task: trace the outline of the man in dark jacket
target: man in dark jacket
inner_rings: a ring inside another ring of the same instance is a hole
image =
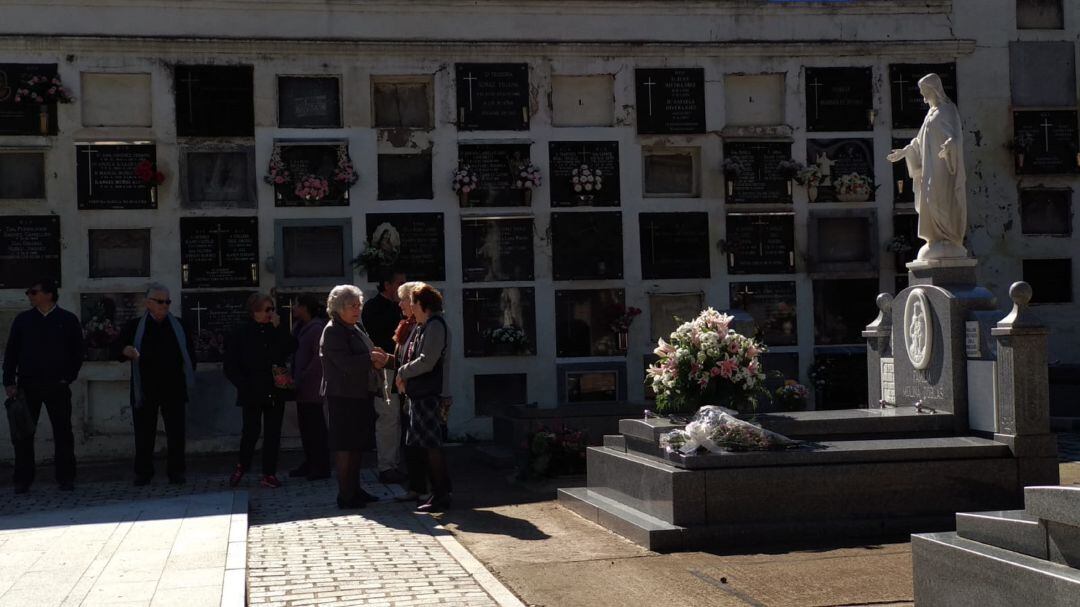
[[[389,269],[381,273],[377,286],[380,292],[363,306],[361,321],[374,344],[386,352],[394,352],[393,335],[403,316],[398,304],[398,289],[405,281],[404,273]],[[398,470],[400,455],[402,408],[399,394],[392,392],[388,394],[376,394],[374,402],[377,416],[374,430],[380,483],[399,483],[405,478]],[[385,385],[394,386],[393,376],[386,378]],[[385,369],[383,373],[392,374],[393,370]]]
[[[131,361],[132,371],[130,393],[135,440],[134,485],[139,486],[148,484],[154,473],[153,458],[159,410],[163,420],[167,439],[167,470],[170,484],[183,484],[185,480],[185,439],[186,405],[191,395],[188,389],[193,389],[196,360],[193,334],[180,320],[169,312],[171,301],[168,288],[155,282],[148,287],[145,298],[146,313],[126,324],[115,347],[120,348],[117,358],[122,362]]]
[[[43,403],[53,428],[56,479],[61,490],[72,491],[76,465],[71,417],[72,409],[70,384],[76,380],[83,360],[83,340],[80,322],[74,314],[57,306],[58,291],[54,280],[46,279],[35,283],[25,292],[33,308],[19,314],[13,321],[5,351],[3,381],[7,398],[14,398],[20,389],[24,395],[30,421],[28,428],[18,429],[12,410],[8,410],[15,456],[14,493],[26,493],[34,479],[35,473],[34,435]]]

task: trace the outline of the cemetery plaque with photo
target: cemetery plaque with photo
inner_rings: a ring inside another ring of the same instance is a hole
[[[894,204],[899,203],[914,203],[914,190],[913,181],[907,170],[906,162],[892,163],[893,183],[892,187]],[[892,149],[902,149],[911,142],[907,139],[898,139],[894,138],[892,141]]]
[[[871,131],[873,127],[869,113],[874,109],[873,100],[872,67],[805,67],[806,123],[808,132],[843,131]]]
[[[255,208],[257,204],[255,185],[254,150],[249,147],[239,147],[234,149],[199,150],[191,149],[182,152],[182,207],[194,209]]]
[[[433,198],[432,175],[432,154],[428,152],[417,154],[379,154],[377,161],[377,200],[429,200]]]
[[[588,141],[586,142],[549,142],[550,195],[552,206],[620,206],[619,144],[615,141]],[[591,184],[580,183],[580,170],[582,165],[586,165],[596,180]],[[579,180],[578,184],[574,182],[576,176]]]
[[[536,354],[535,297],[533,288],[517,287],[500,288],[463,289],[464,355],[468,357],[511,356],[528,356]]]
[[[650,335],[650,343],[656,343],[660,339],[670,340],[670,336],[680,325],[697,317],[704,308],[704,296],[700,291],[690,293],[650,293],[649,297],[651,328]]]
[[[347,268],[347,258],[351,256],[351,250],[346,252],[346,239],[351,237],[350,220],[345,220],[335,225],[279,225],[282,256],[281,278],[283,283],[295,284],[299,282],[310,283],[329,282],[351,278],[351,268]]]
[[[89,274],[90,278],[115,277],[150,277],[151,253],[151,229],[92,229],[88,231],[89,251]]]
[[[319,77],[304,77],[278,76],[278,118],[279,126],[285,128],[336,128],[341,126],[341,114],[339,84],[339,78],[335,76]]]
[[[201,65],[176,65],[174,69],[174,83],[177,135],[181,137],[207,137],[254,136],[254,112],[253,67],[242,65],[223,66]]]
[[[80,293],[80,317],[83,333],[85,349],[85,361],[113,361],[118,353],[113,350],[124,326],[129,320],[139,317],[144,311],[144,293]]]
[[[530,281],[534,279],[534,220],[530,217],[468,217],[461,220],[462,269],[464,282],[519,281]]]
[[[51,278],[60,286],[61,278],[61,249],[60,218],[54,215],[36,216],[27,216],[0,216],[0,289],[23,289],[29,287],[33,281],[40,280],[44,277]]]
[[[599,289],[597,290],[559,290],[555,291],[556,347],[558,357],[577,357],[622,355],[626,353],[619,348],[618,337],[612,324],[616,317],[624,311],[625,292],[620,289]]]
[[[749,215],[730,214],[727,218],[727,236],[725,244],[725,250],[728,260],[728,271],[732,274],[755,274],[790,273],[795,271],[794,260],[794,216],[789,214]]]
[[[1050,189],[1038,188],[1020,190],[1020,204],[1021,232],[1026,235],[1044,235],[1067,236],[1072,233],[1072,216],[1071,205],[1072,191],[1068,189]]]
[[[580,213],[554,212],[551,216],[551,241],[553,260],[553,279],[560,280],[623,279],[623,259],[622,214],[618,212],[602,212]]]
[[[768,346],[780,346],[797,345],[796,287],[794,282],[786,281],[774,282],[734,282],[729,285],[731,306],[746,311],[754,318],[757,334]]]
[[[529,130],[529,69],[526,63],[498,63],[494,64],[458,63],[455,67],[458,116],[458,129],[464,131],[487,130]]]
[[[478,177],[478,187],[467,195],[464,206],[475,207],[510,206],[527,206],[531,200],[531,190],[515,187],[522,167],[530,162],[530,144],[459,144],[458,149],[459,164],[469,167]]]
[[[382,224],[387,224],[388,228],[380,231],[382,239],[387,241],[386,246],[393,248],[391,244],[395,239],[400,243],[396,248],[397,255],[394,267],[402,272],[411,280],[440,281],[445,280],[445,246],[444,215],[440,213],[397,213],[393,214],[367,214],[366,218],[367,242],[375,246],[384,246],[382,242],[373,242],[373,236]]]
[[[43,104],[33,103],[21,98],[19,102],[15,102],[16,92],[26,79],[35,76],[43,76],[51,79],[57,75],[57,64],[24,64],[0,63],[0,135],[55,135],[57,131],[57,111],[55,102]]]
[[[334,174],[339,162],[341,154],[348,155],[347,147],[343,144],[332,143],[314,144],[286,144],[277,144],[282,162],[292,178],[292,183],[281,185],[275,185],[275,206],[281,207],[302,206],[347,206],[349,202],[349,187],[334,179]],[[297,187],[307,175],[325,180],[328,187],[326,195],[321,198],[309,197],[301,197],[297,192]]]
[[[78,208],[82,210],[105,209],[152,209],[157,207],[155,186],[149,185],[137,176],[136,168],[142,163],[148,163],[154,168],[156,160],[156,146],[152,144],[136,145],[76,145],[77,193]]]
[[[207,217],[203,218],[180,218],[180,225],[182,284],[183,288],[214,287],[259,286],[258,220],[254,217]]]
[[[807,143],[807,163],[816,166],[822,175],[816,189],[816,195],[810,194],[810,202],[862,202],[875,200],[873,139],[809,139]],[[861,177],[868,185],[863,189],[853,188],[849,185],[853,179],[852,174]]]
[[[919,89],[918,82],[922,77],[932,73],[937,74],[941,79],[945,92],[954,103],[958,103],[957,92],[956,67],[955,63],[945,63],[941,64],[889,64],[889,85],[891,97],[892,129],[920,129],[928,109]]]
[[[661,68],[657,69],[635,69],[635,76],[637,125],[639,134],[702,134],[706,132],[704,68]]]
[[[1014,129],[1014,149],[1016,174],[1072,174],[1080,172],[1078,150],[1077,110],[1060,110],[1056,111],[1013,111]]]
[[[709,218],[707,213],[640,213],[639,218],[642,279],[710,278]]]
[[[792,203],[791,189],[792,177],[782,172],[781,163],[791,161],[791,142],[759,142],[733,141],[724,144],[725,167],[730,162],[733,166],[729,173],[731,181],[727,189],[726,203],[730,204],[747,203]]]
[[[45,172],[45,153],[40,151],[0,151],[0,199],[10,200],[17,199],[46,199]]]
[[[196,332],[195,346],[197,359],[200,363],[209,362],[222,362],[224,354],[226,339],[233,330],[250,319],[250,314],[245,306],[251,291],[219,291],[206,293],[194,292],[183,292],[181,296],[181,312],[186,325]]]

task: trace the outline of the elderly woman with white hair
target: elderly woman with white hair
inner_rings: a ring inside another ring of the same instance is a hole
[[[385,366],[388,356],[384,351],[376,347],[359,322],[363,303],[363,293],[354,285],[338,285],[330,292],[327,302],[327,312],[330,317],[320,340],[319,353],[323,369],[323,377],[320,392],[328,403],[329,419],[329,448],[335,452],[339,491],[337,501],[339,508],[361,508],[368,502],[377,500],[359,486],[359,471],[362,451],[370,448],[375,416],[373,396],[379,387],[380,377],[375,371]]]

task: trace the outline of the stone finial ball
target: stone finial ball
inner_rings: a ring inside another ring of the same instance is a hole
[[[876,305],[882,312],[887,313],[891,311],[891,306],[894,298],[892,294],[885,292],[878,294],[876,301]]]
[[[1012,284],[1009,290],[1009,296],[1015,304],[1023,306],[1029,303],[1033,295],[1033,291],[1031,285],[1028,283],[1023,281],[1019,281]]]

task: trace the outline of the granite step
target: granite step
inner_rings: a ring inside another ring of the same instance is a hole
[[[603,440],[603,447],[615,450],[615,451],[626,452],[627,449],[626,444],[626,437],[622,435],[604,435]]]
[[[1080,527],[1080,487],[1054,486],[1032,486],[1025,488],[1025,508],[1030,515],[1039,519],[1054,522],[1073,527]]]
[[[959,537],[1034,557],[1044,559],[1048,559],[1046,527],[1040,524],[1038,518],[1034,517],[1022,510],[1009,510],[972,513],[956,513],[956,532]]]
[[[558,489],[558,503],[586,519],[612,531],[648,549],[663,552],[681,544],[680,539],[688,530],[684,527],[672,524],[615,501],[585,487]]]

